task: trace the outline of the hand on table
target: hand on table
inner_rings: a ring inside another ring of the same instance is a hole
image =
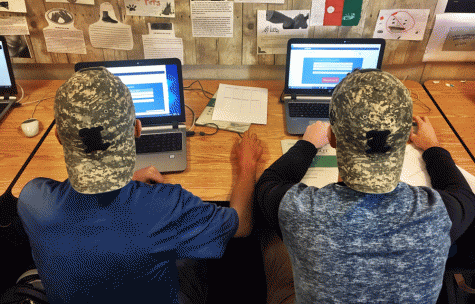
[[[160,172],[154,167],[150,166],[136,171],[135,170],[132,180],[139,181],[145,183],[151,184],[151,185],[164,182],[164,179]]]
[[[411,128],[410,139],[416,146],[424,151],[432,147],[439,147],[440,145],[434,130],[427,116],[422,117],[422,118],[418,116],[414,116],[414,120],[416,121],[418,128],[417,133],[413,133],[413,129]]]
[[[307,141],[313,144],[318,149],[319,149],[329,143],[330,137],[330,125],[331,124],[320,121],[318,121],[313,124],[308,126],[302,139]]]
[[[240,142],[235,142],[233,149],[236,155],[239,170],[255,169],[258,161],[261,157],[263,152],[263,148],[259,139],[257,139],[257,135],[246,130]]]

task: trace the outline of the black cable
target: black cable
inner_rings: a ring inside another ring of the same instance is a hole
[[[213,94],[205,90],[204,89],[200,81],[199,80],[195,80],[189,85],[185,87],[184,86],[184,90],[189,90],[191,91],[200,90],[202,91],[204,96],[210,99],[214,98],[213,97]],[[191,89],[191,86],[196,83],[198,83],[200,85],[200,89]],[[208,93],[211,97],[207,96]]]

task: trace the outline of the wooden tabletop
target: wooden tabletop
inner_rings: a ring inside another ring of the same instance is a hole
[[[164,174],[167,183],[180,184],[186,189],[205,200],[214,201],[229,200],[232,187],[236,177],[235,168],[231,159],[232,144],[240,138],[236,133],[220,130],[216,135],[208,136],[196,135],[187,139],[188,151],[188,167],[184,172]],[[0,124],[0,194],[6,190],[10,183],[53,120],[53,98],[39,102],[34,115],[40,122],[40,133],[32,138],[25,138],[19,124],[30,117],[35,107],[35,103],[15,108]],[[267,125],[251,125],[250,129],[263,141],[264,153],[258,169],[258,176],[282,154],[280,140],[285,139],[296,139],[300,137],[288,135],[285,131],[283,106],[278,100],[284,86],[283,80],[262,81],[252,81],[202,80],[201,83],[206,91],[216,93],[220,83],[268,88],[268,118]],[[475,175],[475,165],[419,83],[412,81],[405,81],[406,86],[412,91],[414,102],[414,113],[428,116],[433,124],[443,147],[450,151],[456,163],[470,173]],[[23,186],[30,180],[36,177],[46,177],[61,181],[67,178],[62,148],[55,138],[53,128],[16,184],[12,192],[17,197]],[[65,81],[55,80],[21,80],[17,82],[25,89],[25,103],[47,97],[54,97],[56,90]],[[201,114],[208,101],[201,91],[187,91],[185,93],[185,102],[193,109],[197,116]],[[196,126],[195,131],[214,132],[211,128]],[[187,125],[191,126],[191,112],[187,109]],[[191,84],[193,80],[184,80],[184,86]],[[192,88],[199,88],[199,84],[194,84]]]
[[[427,80],[424,84],[429,93],[445,115],[450,123],[458,134],[472,155],[475,155],[475,81],[443,80]]]

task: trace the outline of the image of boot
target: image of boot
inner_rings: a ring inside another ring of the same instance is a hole
[[[110,23],[118,23],[118,21],[111,18],[106,10],[105,12],[104,10],[103,15],[102,21]]]

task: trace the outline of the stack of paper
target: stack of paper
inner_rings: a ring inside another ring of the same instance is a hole
[[[262,88],[239,86],[220,84],[218,91],[214,110],[212,118],[213,120],[246,123],[267,124],[267,114],[268,92],[267,88]]]

